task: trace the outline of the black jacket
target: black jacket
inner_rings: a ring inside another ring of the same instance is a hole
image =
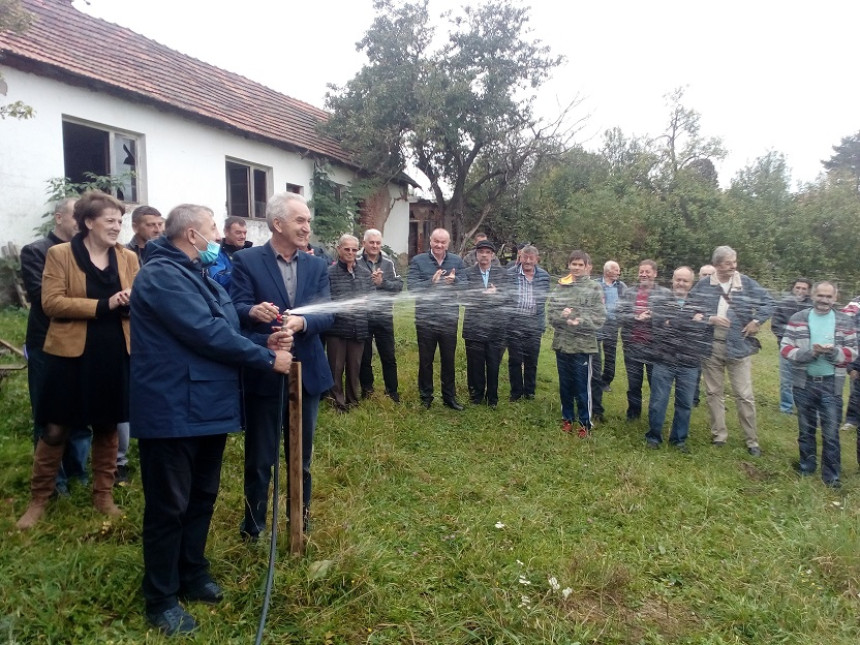
[[[710,345],[708,341],[709,327],[705,321],[693,321],[695,312],[675,296],[670,293],[654,302],[652,313],[652,326],[655,362],[681,367],[699,367],[703,358],[707,355]]]
[[[441,264],[436,261],[431,252],[427,251],[413,257],[409,269],[407,285],[408,290],[416,296],[415,313],[416,326],[429,326],[456,334],[456,330],[459,319],[459,310],[458,291],[466,285],[465,268],[460,257],[448,251]],[[435,283],[431,280],[438,269],[442,269],[448,274],[455,270],[455,280],[450,286],[442,279]]]
[[[42,349],[50,322],[49,318],[43,311],[41,298],[42,282],[42,277],[48,249],[57,244],[64,242],[51,231],[46,237],[24,246],[21,250],[20,255],[22,279],[31,305],[28,319],[25,342],[28,348]]]
[[[368,304],[366,298],[370,292],[371,282],[370,273],[365,266],[356,261],[351,274],[343,262],[339,261],[328,267],[332,301],[353,301],[357,299],[366,299],[359,302],[351,302],[335,314],[333,325],[325,334],[354,340],[365,340],[368,335]]]
[[[496,289],[495,294],[486,294],[482,276],[478,264],[465,270],[465,276],[468,280],[460,293],[460,301],[465,307],[462,333],[462,337],[467,340],[504,342],[506,329],[510,323],[509,310],[511,295],[510,280],[507,270],[500,267],[491,266],[488,283],[494,285]]]
[[[383,272],[383,282],[378,286],[371,281],[370,291],[371,299],[368,310],[368,321],[378,325],[384,325],[393,329],[393,297],[403,290],[403,279],[397,275],[394,264],[390,259],[380,254],[380,267]],[[366,268],[370,273],[375,269],[373,264],[363,253],[357,256],[356,262]]]
[[[785,328],[791,316],[800,311],[814,307],[811,299],[808,295],[800,302],[791,294],[776,304],[771,320],[771,330],[777,338],[778,345],[780,343],[785,332]]]

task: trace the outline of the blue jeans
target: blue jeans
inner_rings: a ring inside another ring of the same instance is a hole
[[[649,430],[645,438],[650,442],[662,443],[662,432],[673,381],[675,384],[675,407],[669,442],[674,445],[683,444],[688,438],[693,399],[698,384],[699,368],[668,365],[663,363],[653,363],[651,375],[651,392],[649,402]]]
[[[816,428],[820,420],[822,439],[821,468],[822,481],[829,484],[840,479],[841,457],[838,429],[839,410],[838,401],[841,397],[835,393],[833,377],[822,377],[818,382],[808,376],[805,388],[794,388],[793,393],[797,409],[799,430],[798,441],[800,461],[799,468],[802,473],[814,473],[816,469]]]
[[[576,405],[578,414],[577,419],[580,424],[587,428],[591,429],[591,388],[592,354],[579,353],[569,354],[556,351],[557,363],[557,369],[559,377],[559,390],[563,420],[574,421],[574,402]]]
[[[779,358],[780,395],[779,407],[782,413],[792,413],[794,406],[794,398],[792,392],[793,388],[792,381],[792,361],[785,358],[780,353]]]

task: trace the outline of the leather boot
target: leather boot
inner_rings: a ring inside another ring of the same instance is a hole
[[[64,452],[65,442],[58,445],[49,445],[40,439],[37,443],[34,456],[33,469],[31,480],[31,496],[29,506],[25,513],[16,524],[17,528],[21,530],[27,530],[33,527],[43,515],[47,504],[54,491],[56,478]]]
[[[93,506],[100,512],[106,515],[114,517],[120,516],[122,512],[115,504],[113,498],[113,487],[115,476],[118,446],[118,435],[115,430],[111,432],[94,432],[91,449],[91,460],[93,476],[93,487],[92,498]]]

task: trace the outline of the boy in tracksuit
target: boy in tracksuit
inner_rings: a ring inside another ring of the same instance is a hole
[[[548,321],[554,330],[553,349],[556,353],[562,416],[562,431],[569,433],[574,431],[574,404],[576,405],[577,433],[580,437],[586,437],[591,429],[591,384],[593,356],[598,352],[597,330],[605,323],[606,316],[602,287],[588,276],[588,268],[591,264],[590,256],[582,250],[575,250],[570,254],[569,263],[570,274],[560,279],[551,294],[547,303]]]

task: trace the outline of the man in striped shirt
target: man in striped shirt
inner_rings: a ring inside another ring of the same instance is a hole
[[[788,320],[781,343],[781,356],[793,363],[793,393],[798,415],[799,434],[798,441],[800,459],[797,468],[799,474],[809,476],[816,471],[816,428],[820,422],[822,439],[821,476],[826,486],[840,488],[841,455],[838,429],[841,398],[847,365],[857,358],[856,334],[851,319],[846,315],[832,309],[837,293],[835,286],[827,281],[816,284],[813,290],[813,308],[796,313]]]
[[[550,279],[548,273],[538,266],[539,254],[537,247],[526,245],[520,252],[520,262],[507,271],[516,295],[513,301],[512,325],[508,333],[510,400],[516,401],[522,398],[534,399],[536,386],[536,373],[542,336],[545,329],[545,304],[548,296]]]

